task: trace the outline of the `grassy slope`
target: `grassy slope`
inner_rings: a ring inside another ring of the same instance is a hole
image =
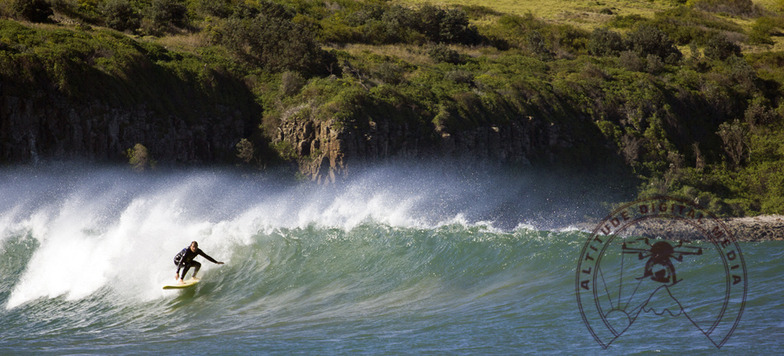
[[[677,3],[673,0],[549,0],[545,1],[537,0],[493,0],[489,1],[475,0],[396,0],[401,3],[410,6],[420,6],[424,4],[432,4],[446,6],[483,6],[502,13],[524,16],[529,13],[552,23],[566,24],[588,30],[604,26],[616,16],[640,15],[646,18],[653,18],[657,13],[674,8]],[[784,51],[784,37],[779,36],[773,38],[774,44],[770,46],[746,46],[744,50],[753,52],[770,51]],[[754,0],[753,3],[771,12],[784,9],[784,0]],[[752,25],[752,19],[734,16],[720,16],[742,26],[747,31]],[[494,16],[487,16],[481,19],[477,19],[473,22],[480,26],[491,24],[498,19]]]
[[[490,8],[502,13],[522,15],[530,13],[537,17],[552,21],[571,24],[591,29],[602,24],[610,19],[613,15],[602,13],[602,10],[611,10],[614,15],[629,15],[634,14],[650,17],[656,12],[671,8],[670,2],[659,0],[654,1],[646,0],[552,0],[545,1],[537,0],[493,0],[489,1],[475,0],[398,0],[402,3],[413,5],[430,4],[450,6],[458,5],[463,6],[482,6]]]

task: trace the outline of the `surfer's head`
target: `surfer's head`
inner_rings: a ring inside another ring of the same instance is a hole
[[[196,241],[192,241],[190,245],[190,250],[194,252],[198,249],[198,243]]]

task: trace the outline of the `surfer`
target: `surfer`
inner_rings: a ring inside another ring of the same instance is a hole
[[[198,248],[198,243],[193,240],[189,247],[186,247],[175,256],[174,262],[177,267],[176,278],[180,283],[184,283],[183,279],[190,268],[194,266],[194,272],[191,278],[195,278],[201,266],[199,262],[193,260],[196,256],[200,255],[212,262],[218,264],[224,264],[224,262],[217,261],[203,252],[202,250]],[[183,268],[182,279],[179,273],[181,268],[182,270]]]

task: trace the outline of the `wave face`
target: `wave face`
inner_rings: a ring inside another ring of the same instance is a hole
[[[206,171],[161,172],[139,175],[113,169],[68,165],[39,168],[8,169],[0,174],[0,320],[0,353],[163,353],[186,349],[209,353],[273,352],[277,353],[434,352],[462,353],[581,352],[600,349],[585,329],[575,303],[574,268],[587,234],[573,229],[557,229],[600,205],[580,202],[587,194],[549,178],[518,176],[501,172],[469,174],[441,167],[426,171],[405,167],[385,167],[365,172],[341,186],[320,187]],[[781,242],[744,244],[751,278],[766,288],[751,290],[746,320],[726,348],[734,350],[777,350],[784,312],[780,302]],[[163,291],[160,286],[174,279],[172,257],[194,239],[206,253],[227,264],[218,266],[202,259],[201,284],[184,291]],[[712,345],[689,333],[668,338],[666,343],[651,343],[650,334],[656,330],[640,328],[613,347],[623,353],[660,349],[710,352]]]

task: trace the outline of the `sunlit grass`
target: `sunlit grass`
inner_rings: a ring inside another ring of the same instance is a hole
[[[413,6],[428,4],[444,6],[466,5],[475,6],[482,6],[501,13],[520,15],[530,13],[537,17],[551,22],[569,24],[585,29],[590,30],[602,25],[617,15],[630,15],[634,14],[650,18],[656,13],[675,7],[677,2],[670,0],[514,0],[492,0],[488,1],[476,0],[397,0],[401,3]],[[753,2],[769,11],[784,11],[784,0],[757,0]],[[491,16],[474,21],[478,25],[487,25],[496,19]],[[742,24],[749,21],[742,18],[732,18],[732,20]]]
[[[666,0],[548,0],[544,1],[538,0],[496,0],[492,1],[470,0],[398,0],[402,3],[412,5],[432,4],[449,6],[458,5],[484,6],[498,12],[519,15],[530,13],[539,18],[554,22],[572,24],[579,27],[589,29],[601,25],[615,15],[627,15],[636,14],[647,17],[652,17],[654,13],[668,9],[673,7],[673,2]],[[489,21],[488,18],[481,21]]]
[[[207,41],[202,33],[187,33],[185,34],[178,34],[166,36],[156,39],[155,42],[169,49],[174,49],[187,52],[191,52],[200,47],[207,45]]]

